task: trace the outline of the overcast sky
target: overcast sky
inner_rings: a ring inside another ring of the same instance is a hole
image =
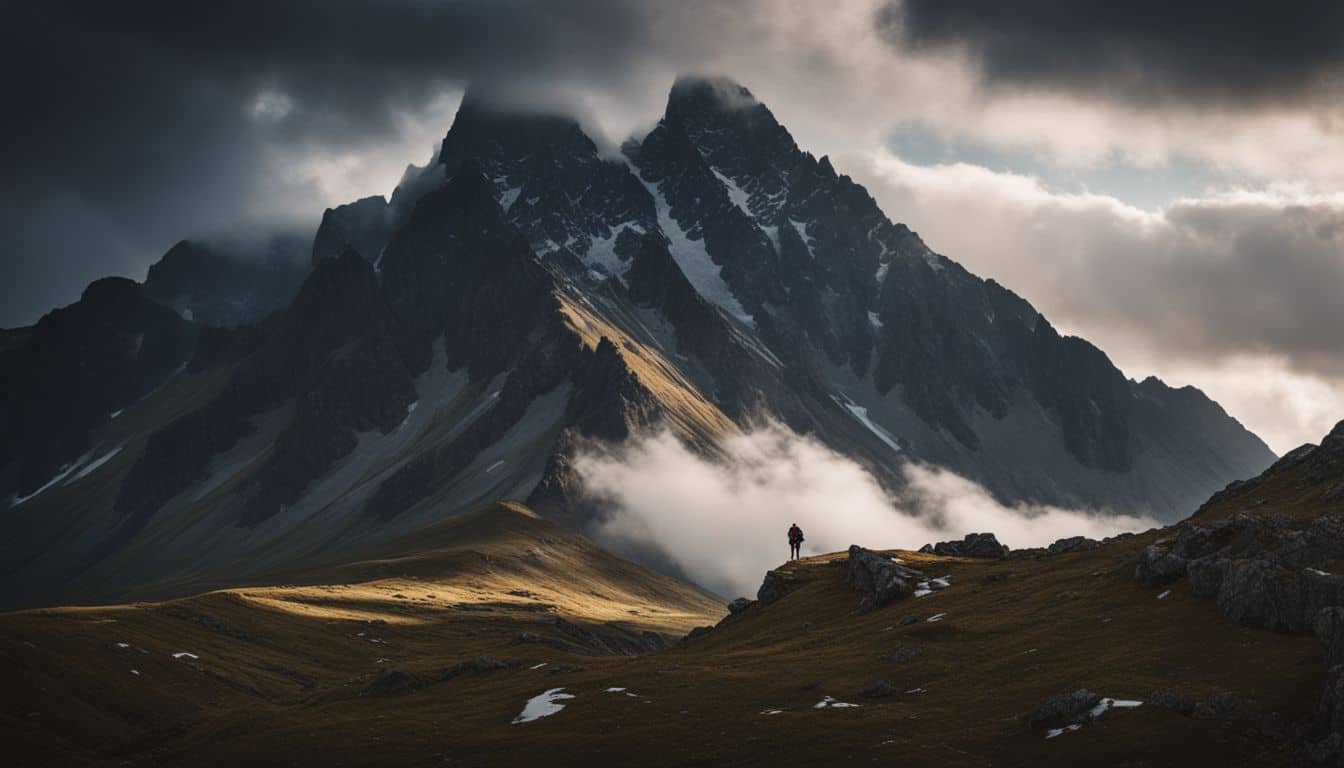
[[[137,277],[178,238],[314,225],[325,206],[390,191],[408,163],[424,163],[447,128],[466,82],[488,80],[526,104],[571,110],[601,142],[613,145],[656,121],[673,78],[680,72],[727,74],[751,88],[807,148],[867,185],[892,218],[909,224],[935,249],[1025,295],[1061,328],[1094,340],[1128,374],[1200,386],[1281,452],[1323,435],[1344,412],[1344,80],[1344,3],[1297,0],[1263,2],[1059,0],[872,0],[486,1],[386,0],[379,2],[94,3],[57,1],[0,10],[7,118],[1,122],[0,325],[26,324],[106,273]]]

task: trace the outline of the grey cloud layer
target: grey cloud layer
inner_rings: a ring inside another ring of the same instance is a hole
[[[513,84],[528,79],[615,85],[637,74],[640,59],[655,54],[648,35],[660,18],[654,4],[599,0],[580,2],[429,2],[418,0],[383,2],[102,3],[57,1],[4,11],[4,92],[16,108],[0,126],[0,162],[6,180],[0,194],[0,265],[6,276],[0,326],[28,322],[54,304],[73,300],[87,281],[109,273],[138,274],[176,239],[233,226],[240,221],[314,225],[323,205],[310,179],[278,169],[279,160],[304,152],[357,155],[398,136],[405,114],[418,114],[441,92],[472,78]],[[273,108],[256,119],[248,106],[269,89],[283,96]]]
[[[991,81],[1024,85],[1051,85],[1111,97],[1147,100],[1184,99],[1275,102],[1301,100],[1337,90],[1344,70],[1344,6],[1332,0],[1292,0],[1270,3],[1253,0],[1129,0],[1123,3],[1112,0],[895,0],[881,12],[879,22],[888,37],[904,46],[965,49]]]
[[[844,162],[888,210],[896,210],[935,247],[978,273],[995,278],[1024,295],[1058,326],[1096,342],[1131,376],[1157,372],[1174,383],[1200,386],[1280,451],[1320,438],[1344,407],[1344,304],[1339,298],[1344,282],[1344,196],[1230,193],[1182,201],[1159,213],[1140,211],[1107,196],[1052,193],[1033,179],[967,165],[913,166],[885,153],[873,159],[848,158]]]
[[[1234,193],[1180,201],[1159,214],[1139,211],[1102,195],[1053,194],[1025,177],[997,174],[971,166],[917,167],[888,157],[874,166],[856,160],[858,174],[890,209],[906,211],[909,223],[927,236],[936,249],[954,255],[969,266],[1020,290],[1048,315],[1065,326],[1124,329],[1174,357],[1209,360],[1240,353],[1284,355],[1298,371],[1331,376],[1344,376],[1344,306],[1339,293],[1344,283],[1344,197],[1317,198]],[[959,225],[970,218],[984,225],[970,229]]]
[[[825,4],[768,0],[523,0],[255,1],[226,4],[56,2],[3,10],[0,79],[13,108],[0,128],[0,326],[31,322],[52,306],[72,301],[90,280],[110,273],[137,276],[178,238],[214,235],[237,227],[313,227],[323,206],[389,190],[407,161],[423,161],[451,121],[452,98],[473,77],[516,101],[589,113],[585,122],[631,131],[655,118],[676,71],[718,71],[737,77],[765,100],[810,151],[835,154],[868,152],[892,126],[919,121],[935,132],[1062,158],[1136,158],[1140,165],[1185,156],[1243,171],[1258,183],[1305,180],[1335,190],[1344,176],[1344,142],[1336,99],[1305,99],[1332,88],[1344,57],[1344,5],[1323,2],[1249,3],[970,2],[966,0],[839,0]],[[1204,201],[1179,205],[1160,215],[1125,210],[1114,201],[1073,199],[1002,189],[1002,179],[866,175],[889,214],[924,231],[934,248],[1023,293],[1063,327],[1083,333],[1116,355],[1144,346],[1152,359],[1218,362],[1246,353],[1285,356],[1285,369],[1321,377],[1344,374],[1341,344],[1341,203],[1331,199]]]

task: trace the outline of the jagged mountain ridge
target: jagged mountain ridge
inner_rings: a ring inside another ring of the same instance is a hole
[[[311,245],[311,234],[281,233],[252,242],[211,242],[184,240],[171,247],[161,259],[150,267],[144,282],[146,296],[177,311],[186,319],[204,325],[231,327],[253,324],[290,303],[308,272],[303,250]]]
[[[1263,467],[1273,455],[1204,396],[1179,393],[1152,379],[1141,386],[1126,380],[1101,352],[1080,339],[1061,337],[1028,303],[992,281],[983,281],[928,248],[906,227],[890,222],[863,188],[801,150],[768,110],[740,86],[720,80],[682,79],[672,90],[664,118],[646,139],[623,147],[626,162],[649,195],[641,195],[617,162],[602,157],[573,120],[498,114],[469,97],[440,151],[441,161],[480,156],[496,182],[505,212],[546,259],[624,278],[636,234],[661,233],[697,291],[732,317],[777,360],[782,356],[793,388],[865,409],[883,442],[899,442],[917,458],[948,465],[979,480],[1004,498],[1180,514],[1226,479]],[[1017,442],[977,425],[1025,412],[1024,418],[1046,423],[1055,444],[1040,471],[1022,465]],[[1155,473],[1172,464],[1197,474],[1199,491],[1113,477]],[[1217,443],[1190,445],[1181,413],[1196,413],[1208,428],[1220,429]],[[1078,483],[1058,482],[1062,462],[1084,476]],[[815,429],[808,419],[790,419],[795,428]],[[723,398],[731,414],[746,404]]]
[[[699,450],[713,453],[718,436],[769,417],[814,434],[896,486],[907,458],[941,463],[982,482],[1003,499],[1182,514],[1228,480],[1252,474],[1273,459],[1267,448],[1196,391],[1128,382],[1094,346],[1057,335],[1026,301],[929,250],[912,231],[887,219],[864,189],[805,152],[745,89],[718,81],[682,80],[672,89],[665,117],[649,136],[609,158],[568,118],[514,114],[469,93],[431,166],[410,170],[389,203],[378,197],[328,211],[313,244],[314,269],[290,307],[250,328],[205,331],[183,382],[92,442],[120,441],[128,450],[89,479],[11,509],[10,530],[52,529],[49,557],[6,563],[6,600],[105,599],[164,594],[242,581],[302,564],[330,562],[495,498],[524,498],[576,528],[588,522],[569,462],[574,446],[588,439],[621,441],[637,428],[665,423]]]

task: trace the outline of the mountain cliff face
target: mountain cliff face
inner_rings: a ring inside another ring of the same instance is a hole
[[[4,601],[125,598],[220,585],[341,557],[498,498],[528,499],[550,516],[578,528],[589,522],[568,460],[584,441],[621,441],[639,429],[660,424],[711,456],[722,436],[769,417],[810,433],[897,487],[908,460],[941,464],[981,482],[1000,498],[1180,517],[1228,481],[1257,473],[1274,459],[1267,447],[1196,390],[1173,390],[1155,379],[1132,383],[1087,341],[1061,336],[1025,300],[930,250],[912,231],[889,220],[863,188],[806,152],[747,90],[725,81],[684,79],[673,87],[663,119],[647,136],[608,156],[568,117],[510,114],[481,93],[469,93],[430,167],[410,169],[389,202],[378,196],[327,211],[312,246],[312,270],[287,307],[247,327],[204,330],[188,369],[116,425],[82,424],[82,439],[91,446],[126,446],[119,459],[74,483],[41,493],[10,510],[4,526],[20,540],[42,530],[46,557],[5,562]],[[9,403],[33,397],[7,382]],[[71,460],[71,448],[51,452],[55,463]]]
[[[205,325],[231,327],[252,324],[289,304],[308,271],[304,252],[308,244],[303,236],[287,234],[270,237],[259,243],[210,243],[184,240],[176,244],[157,262],[150,267],[144,283],[145,296],[174,309],[186,319]]]
[[[146,298],[143,288],[127,278],[106,278],[92,283],[75,304],[50,312],[25,334],[14,334],[14,343],[0,352],[0,496],[15,496],[13,504],[45,487],[63,480],[91,457],[79,458],[90,449],[89,431],[116,418],[122,410],[166,380],[188,358],[196,331],[192,324]]]

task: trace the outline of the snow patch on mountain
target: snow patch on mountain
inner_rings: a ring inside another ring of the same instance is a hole
[[[737,299],[721,275],[721,267],[711,259],[702,240],[692,240],[671,215],[670,205],[656,183],[647,182],[635,172],[653,197],[659,225],[669,242],[669,252],[694,288],[706,299],[750,327],[755,329],[755,321]]]
[[[615,276],[623,279],[630,266],[629,262],[622,260],[615,250],[617,240],[626,227],[637,233],[643,234],[643,228],[632,222],[614,226],[610,235],[604,238],[592,238],[590,246],[582,259],[585,264],[590,267],[596,267],[605,274]]]
[[[733,179],[716,169],[711,167],[712,172],[724,185],[728,194],[730,201],[740,209],[743,213],[749,217],[753,217],[749,204],[749,194],[738,185]]]
[[[844,395],[834,395],[833,400],[846,409],[850,414],[883,442],[897,452],[901,451],[898,441],[891,433],[870,418],[866,407],[858,405]]]
[[[126,445],[122,444],[117,446],[109,452],[90,462],[86,465],[70,479],[63,484],[68,485],[90,475],[120,453]]]

